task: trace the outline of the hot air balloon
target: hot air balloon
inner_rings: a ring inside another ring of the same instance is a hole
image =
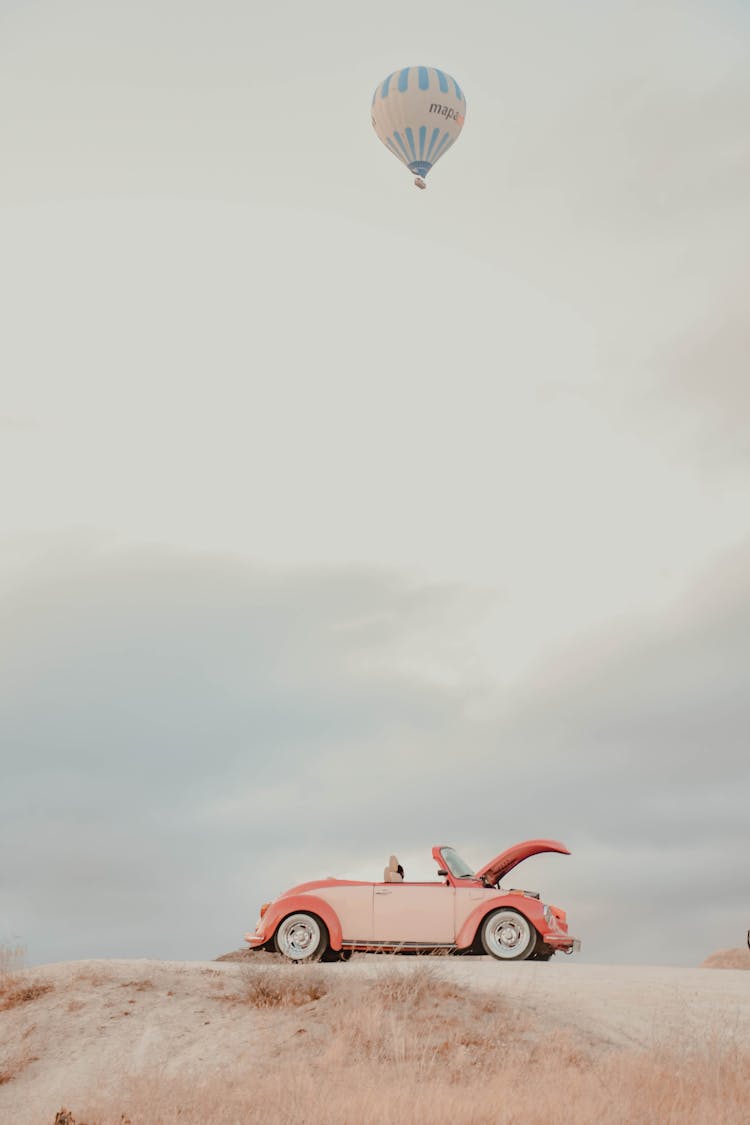
[[[462,129],[466,113],[466,99],[456,80],[437,68],[419,66],[405,68],[391,74],[375,88],[371,110],[372,124],[379,138],[415,175],[415,185],[423,190],[426,186],[424,178],[434,165],[456,141]]]

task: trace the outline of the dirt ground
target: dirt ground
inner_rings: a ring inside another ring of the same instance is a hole
[[[327,996],[293,1005],[247,1003],[248,989],[259,966],[268,981],[278,974],[306,972],[260,953],[255,961],[169,962],[150,960],[95,960],[46,965],[15,974],[16,1001],[0,1010],[0,1121],[19,1125],[51,1125],[60,1106],[84,1106],[95,1098],[116,1097],[123,1083],[143,1074],[168,1079],[261,1073],[287,1059],[312,1058],[321,1040]],[[428,989],[443,981],[453,1005],[480,999],[518,1015],[518,1034],[527,1038],[558,1031],[593,1057],[625,1048],[682,1050],[704,1044],[750,1043],[750,973],[732,969],[583,965],[559,957],[548,963],[500,964],[488,958],[417,958],[356,955],[351,961],[310,967],[339,1003],[357,1004],[359,995],[403,978],[405,984],[429,962]],[[436,987],[435,1018],[439,1016],[441,989]]]

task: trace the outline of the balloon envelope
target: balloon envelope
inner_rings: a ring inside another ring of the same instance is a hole
[[[462,129],[466,113],[466,99],[456,80],[437,68],[418,66],[405,68],[391,74],[375,88],[371,110],[372,124],[380,140],[418,177],[425,177],[434,165],[456,141]]]

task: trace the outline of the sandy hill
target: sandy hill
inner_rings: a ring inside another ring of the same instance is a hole
[[[750,973],[663,967],[581,965],[561,958],[548,963],[499,964],[487,958],[412,958],[355,956],[350,962],[296,967],[262,954],[248,959],[213,962],[93,961],[48,965],[7,975],[0,982],[0,1122],[16,1125],[51,1125],[64,1106],[78,1125],[130,1125],[315,1122],[384,1125],[400,1123],[538,1122],[659,1122],[746,1122],[750,1069]]]
[[[705,959],[701,966],[703,968],[740,969],[750,969],[750,948],[732,948],[719,950]]]

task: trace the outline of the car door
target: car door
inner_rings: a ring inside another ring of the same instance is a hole
[[[455,890],[455,920],[456,934],[460,931],[464,923],[473,912],[485,902],[497,896],[497,892],[489,888],[480,887],[473,883],[468,885],[459,885]]]
[[[448,945],[454,943],[454,911],[455,889],[442,883],[415,883],[403,882],[375,884],[373,899],[373,938],[374,942],[401,944],[409,943],[422,944]]]

